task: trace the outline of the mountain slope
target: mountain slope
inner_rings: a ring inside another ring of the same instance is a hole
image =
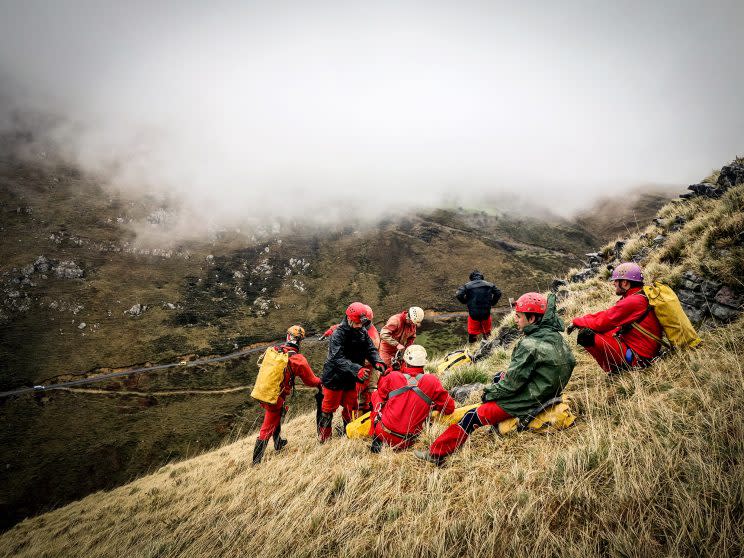
[[[744,323],[741,318],[727,327],[703,331],[703,345],[696,351],[671,354],[648,369],[608,379],[570,337],[579,362],[566,392],[581,420],[573,429],[549,436],[521,434],[503,440],[482,429],[442,470],[414,460],[409,452],[371,455],[363,442],[340,439],[322,447],[315,443],[313,417],[308,414],[291,419],[285,428],[291,444],[282,455],[270,454],[259,468],[248,467],[252,436],[196,458],[165,466],[157,472],[111,492],[95,494],[66,507],[22,523],[0,537],[0,550],[12,556],[52,555],[217,556],[233,555],[306,556],[362,555],[366,556],[561,555],[577,556],[648,555],[739,556],[744,550],[742,483],[744,479],[744,427],[738,419],[744,409]],[[685,267],[702,274],[730,270],[744,237],[744,184],[729,190],[720,200],[701,198],[673,203],[660,212],[666,219],[682,214],[697,215],[674,234],[700,239],[694,251],[678,246],[673,234],[663,247],[647,245],[647,230],[628,240],[626,252],[642,257],[651,278],[674,279]],[[564,288],[564,312],[567,317],[607,307],[616,298],[602,276]],[[500,350],[478,367],[492,371],[503,369],[509,355]],[[441,429],[433,426],[420,443],[428,443]]]

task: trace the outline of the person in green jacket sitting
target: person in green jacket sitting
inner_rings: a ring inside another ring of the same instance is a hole
[[[508,418],[525,416],[533,409],[561,394],[571,375],[576,363],[571,350],[561,335],[565,326],[556,313],[555,296],[551,295],[547,298],[540,293],[530,292],[521,296],[515,304],[516,324],[525,335],[515,347],[508,370],[499,377],[495,378],[495,383],[486,387],[482,396],[483,404],[465,414],[459,422],[449,427],[433,442],[428,450],[417,450],[414,454],[419,458],[441,465],[445,458],[457,450],[468,438],[474,429],[484,425],[495,425]]]

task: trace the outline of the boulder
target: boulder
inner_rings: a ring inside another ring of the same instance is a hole
[[[744,164],[736,162],[724,167],[721,170],[716,184],[724,190],[724,191],[740,183],[744,183]]]
[[[741,311],[740,309],[734,308],[724,305],[714,303],[710,308],[712,315],[717,319],[721,321],[728,322],[732,321],[737,318]]]
[[[693,323],[701,323],[707,314],[707,310],[699,307],[694,307],[687,305],[683,303],[682,307],[685,313],[688,317]]]
[[[554,293],[557,293],[560,289],[561,287],[569,285],[568,284],[568,282],[564,280],[560,279],[554,278],[551,283],[550,286],[550,291]]]
[[[569,278],[572,283],[577,283],[584,282],[593,277],[597,274],[597,269],[589,268],[585,268],[579,272],[574,274]]]
[[[715,295],[714,298],[715,302],[721,305],[727,306],[740,311],[744,306],[744,296],[738,295],[734,290],[727,286],[723,286]]]
[[[124,310],[124,314],[133,317],[139,316],[147,309],[147,305],[143,305],[138,303],[134,305],[129,309],[125,311]]]
[[[475,383],[473,384],[468,384],[460,386],[456,386],[449,391],[451,397],[457,402],[461,404],[465,402],[469,398],[471,394],[482,391],[486,384],[480,383]]]
[[[615,257],[617,260],[621,260],[622,256],[622,251],[624,250],[626,243],[626,241],[622,240],[615,242],[614,250],[613,248]]]
[[[653,240],[654,247],[655,246],[659,246],[663,245],[667,238],[663,235],[657,235]]]

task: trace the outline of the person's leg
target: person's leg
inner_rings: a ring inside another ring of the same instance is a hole
[[[345,432],[345,426],[357,417],[359,408],[356,388],[350,390],[346,390],[342,392],[341,404],[342,408],[342,417],[344,428],[344,434]]]
[[[482,321],[482,339],[485,340],[490,336],[492,328],[492,318],[490,315],[487,319]]]
[[[282,420],[288,411],[288,407],[285,402],[283,402],[281,411],[280,416],[280,420],[275,430],[272,437],[274,443],[275,451],[279,451],[283,449],[287,444],[287,440],[285,438],[281,438],[281,434]]]
[[[253,459],[253,465],[258,465],[262,460],[266,446],[269,440],[274,434],[280,426],[283,401],[280,400],[282,404],[274,404],[260,403],[264,410],[264,419],[254,446]]]
[[[441,462],[446,457],[456,451],[467,439],[472,432],[477,428],[484,425],[494,425],[511,417],[495,402],[487,402],[474,409],[468,411],[458,423],[450,426],[432,443],[429,449],[429,454],[436,460]]]
[[[587,329],[581,329],[577,336],[577,341],[597,362],[604,371],[609,373],[628,368],[628,364],[625,358],[625,348],[621,342],[615,337],[609,334],[599,334]]]
[[[323,401],[321,409],[321,416],[318,424],[319,440],[322,444],[332,437],[332,421],[333,415],[339,406],[344,392],[340,390],[333,390],[323,387]]]

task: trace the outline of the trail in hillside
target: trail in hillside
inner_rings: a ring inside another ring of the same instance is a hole
[[[160,397],[190,395],[219,395],[251,390],[254,385],[245,385],[228,388],[210,390],[206,389],[173,390],[159,391],[153,391],[111,390],[88,388],[62,387],[57,389],[60,391],[64,391],[72,393],[130,396],[148,397],[153,396]],[[294,388],[302,392],[304,386],[299,386]],[[311,391],[311,388],[305,388],[306,391]]]

